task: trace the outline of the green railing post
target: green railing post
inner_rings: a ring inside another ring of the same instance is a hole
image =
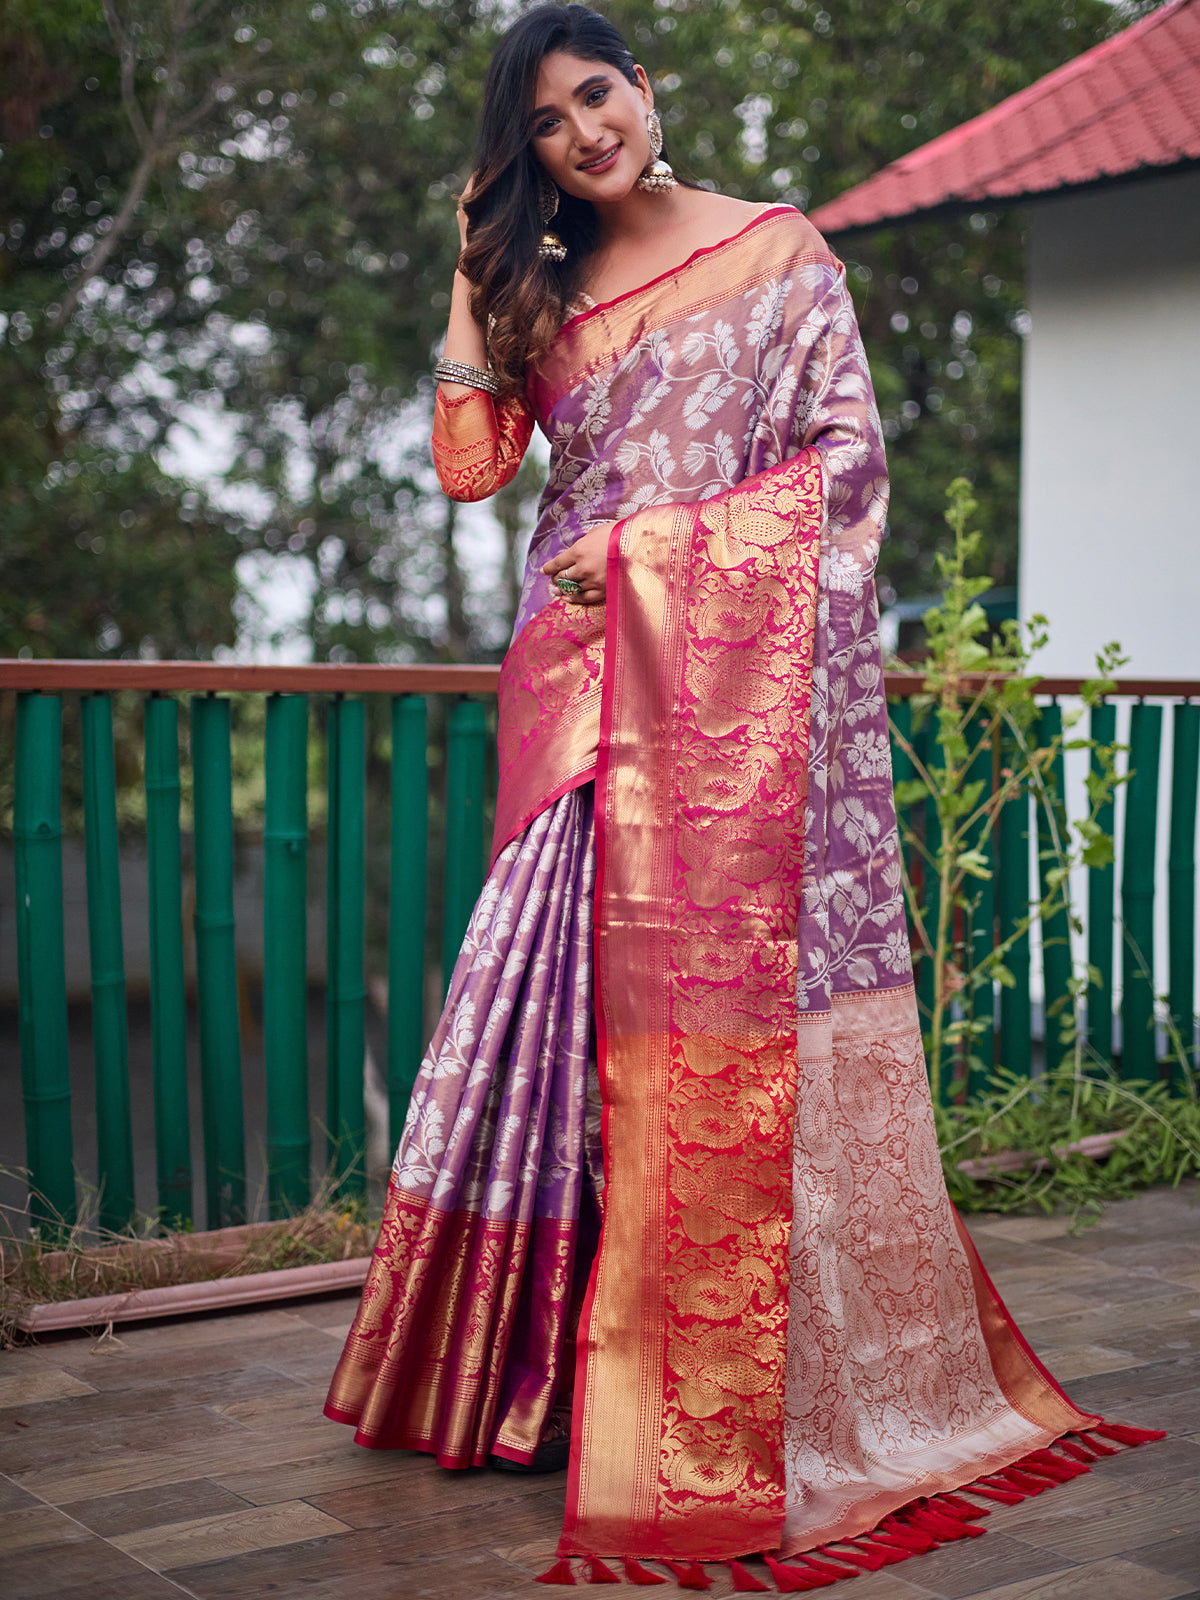
[[[145,786],[146,790],[152,1034],[158,1205],[162,1221],[169,1227],[186,1228],[193,1221],[193,1178],[191,1161],[187,1063],[187,1023],[183,950],[183,935],[178,704],[172,697],[153,696],[145,704]]]
[[[327,1027],[327,1110],[330,1160],[339,1178],[343,1193],[358,1194],[365,1192],[364,1029],[365,773],[365,707],[363,701],[338,698],[329,707],[328,740]]]
[[[82,698],[81,716],[87,896],[100,1200],[98,1219],[101,1227],[116,1232],[126,1227],[134,1220],[135,1204],[124,963],[111,696],[93,693]]]
[[[58,696],[24,692],[18,696],[14,812],[15,877],[21,1067],[32,1218],[48,1241],[59,1239],[75,1220],[75,1206],[64,945],[60,783],[61,779],[61,700]]]
[[[1030,834],[1030,794],[1024,789],[1001,807],[997,831],[999,865],[996,894],[1000,941],[1008,941],[1029,915],[1030,897],[1029,846]],[[1003,960],[1013,979],[1012,984],[1000,986],[999,1063],[1011,1072],[1027,1077],[1032,1072],[1032,1017],[1030,987],[1030,941],[1028,929],[1015,939]],[[1002,743],[1002,761],[1015,767],[1020,755],[1011,742]]]
[[[305,695],[272,694],[267,698],[265,748],[263,1036],[267,1103],[267,1159],[270,1215],[285,1217],[303,1208],[310,1201],[310,1144],[307,1059],[307,757],[308,701]]]
[[[920,856],[922,875],[920,897],[926,934],[931,946],[936,945],[940,903],[940,880],[937,862],[942,840],[942,831],[935,800],[931,794],[920,807],[923,823],[922,837],[928,860]],[[922,1031],[928,1043],[936,990],[935,957],[920,946],[914,951],[916,992]],[[933,729],[928,721],[914,736],[912,742],[917,756],[927,770],[941,758]],[[952,1097],[953,1064],[944,1058],[940,1064],[941,1101],[948,1104]],[[929,1057],[926,1064],[932,1079],[934,1072],[934,1061]]]
[[[996,943],[995,842],[992,835],[984,836],[984,821],[982,817],[972,831],[967,846],[982,853],[990,874],[986,879],[968,880],[966,893],[975,903],[965,916],[965,932],[970,968],[974,971],[993,951]],[[984,1092],[989,1086],[995,1062],[995,1023],[993,987],[989,982],[972,989],[970,998],[975,1022],[986,1022],[986,1029],[968,1045],[970,1056],[981,1064],[967,1068],[967,1098]],[[981,716],[972,723],[968,736],[970,742],[980,742],[980,747],[967,773],[967,783],[982,783],[981,800],[993,792],[995,778],[993,742],[987,735],[989,722]]]
[[[1072,974],[1068,888],[1065,882],[1053,891],[1057,909],[1041,919],[1043,986],[1044,1054],[1046,1070],[1051,1070],[1070,1057],[1070,1049],[1061,1042],[1060,1029],[1073,1002],[1068,984]],[[1062,864],[1055,843],[1056,834],[1065,855],[1068,844],[1065,795],[1061,708],[1056,702],[1040,708],[1038,719],[1038,744],[1044,748],[1057,739],[1060,748],[1045,778],[1044,792],[1035,792],[1039,870],[1039,891],[1044,900],[1050,893],[1049,874]]]
[[[892,701],[888,707],[890,727],[889,736],[893,784],[909,781],[914,777],[914,769],[911,757],[899,741],[901,737],[912,744],[912,708],[910,699]]]
[[[230,702],[213,694],[192,697],[192,753],[195,824],[195,917],[207,1214],[209,1228],[245,1222],[244,1134],[233,896],[233,845]]]
[[[1126,1078],[1153,1079],[1157,1077],[1157,1055],[1154,1025],[1154,883],[1159,763],[1163,708],[1138,702],[1131,709],[1129,762],[1130,778],[1125,788],[1124,853],[1121,892],[1123,930],[1122,953],[1122,1037],[1121,1072]]]
[[[447,740],[445,896],[443,934],[443,990],[447,989],[484,877],[483,806],[487,732],[485,707],[478,701],[462,699],[453,707],[448,720]]]
[[[1171,805],[1168,859],[1168,929],[1169,1007],[1183,1044],[1183,1062],[1172,1051],[1171,1078],[1178,1088],[1184,1085],[1186,1072],[1196,1067],[1194,981],[1195,945],[1195,842],[1198,770],[1200,766],[1200,704],[1178,703],[1174,706]]]
[[[1102,1061],[1111,1063],[1113,1056],[1113,960],[1115,869],[1112,863],[1105,867],[1088,869],[1087,890],[1087,929],[1088,963],[1100,973],[1100,981],[1089,986],[1087,1004],[1087,1037],[1089,1046]],[[1092,707],[1088,732],[1094,745],[1113,746],[1116,740],[1116,707],[1109,702]],[[1096,813],[1096,822],[1111,838],[1114,833],[1114,801],[1110,798]],[[1093,750],[1090,761],[1091,773],[1099,776],[1101,764]]]
[[[899,699],[888,704],[889,736],[893,786],[910,781],[916,776],[912,757],[900,742],[903,738],[911,746],[913,741],[912,722],[912,707],[910,699]],[[911,807],[902,808],[897,804],[896,808],[900,851],[909,881],[913,882],[918,872],[917,863],[919,858],[914,848],[905,848],[904,829],[911,825],[910,818]],[[912,927],[910,922],[909,930],[911,943]],[[914,947],[914,966],[917,959]]]
[[[398,1144],[422,1053],[427,880],[428,789],[427,706],[424,696],[395,696],[391,703],[392,756],[391,785],[391,853],[388,970],[388,1085],[390,1142],[394,1151]]]

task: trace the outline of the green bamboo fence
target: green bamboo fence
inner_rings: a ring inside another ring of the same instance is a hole
[[[70,1227],[76,1211],[63,920],[61,786],[63,694],[78,695],[99,1176],[104,1226],[122,1228],[134,1212],[120,869],[111,694],[125,689],[144,696],[145,784],[156,1186],[140,1203],[177,1227],[193,1221],[192,1133],[188,1102],[189,1015],[198,1029],[205,1219],[211,1226],[238,1221],[247,1211],[242,1092],[242,1001],[235,928],[230,694],[263,693],[266,700],[262,905],[264,1124],[247,1132],[265,1150],[270,1214],[287,1215],[310,1196],[315,1134],[347,1194],[362,1193],[364,1172],[365,940],[366,884],[388,900],[386,1074],[391,1140],[398,1138],[429,1027],[427,951],[438,952],[446,984],[486,870],[485,789],[493,735],[486,697],[495,696],[497,669],[490,667],[224,667],[195,663],[85,663],[0,661],[0,689],[17,690],[13,826],[22,1079],[32,1219],[47,1237]],[[1124,939],[1123,1071],[1142,1077],[1157,1073],[1153,990],[1130,950],[1152,964],[1155,894],[1167,894],[1169,1005],[1186,1052],[1194,1054],[1195,838],[1200,737],[1200,683],[1123,683],[1092,715],[1092,737],[1113,743],[1116,699],[1134,699],[1124,812],[1124,867],[1119,885],[1111,868],[1089,871],[1087,951],[1100,976],[1088,1000],[1088,1042],[1102,1054],[1111,1043],[1115,959]],[[326,733],[326,1092],[322,1119],[309,1107],[309,753],[322,725]],[[994,839],[994,896],[982,896],[958,931],[976,955],[1020,925],[1031,901],[1030,833],[1045,852],[1048,832],[1025,793],[1004,807]],[[976,998],[976,1013],[992,1023],[975,1049],[981,1060],[965,1091],[977,1093],[993,1060],[1021,1073],[1032,1070],[1029,941],[1026,935],[1006,955],[1013,981],[990,1018],[986,992]],[[391,776],[386,829],[367,834],[367,701],[380,694],[390,714]],[[1168,871],[1161,891],[1153,880],[1163,712],[1153,699],[1173,700]],[[180,696],[188,696],[194,860],[190,865],[181,828]],[[910,733],[909,699],[921,686],[913,675],[888,676],[896,726]],[[444,797],[445,859],[428,861],[431,794]],[[992,781],[1012,755],[1003,744],[980,753],[971,780]],[[430,750],[429,694],[447,697],[444,750]],[[1052,1011],[1065,979],[1048,940],[1043,953],[1047,1005]],[[186,983],[184,907],[194,905],[195,991]],[[936,854],[936,817],[920,805],[915,829]],[[1078,683],[1044,682],[1047,696],[1077,693]],[[1055,732],[1056,705],[1042,710],[1042,738]],[[896,748],[896,776],[912,776],[906,756]],[[932,977],[926,962],[918,980],[928,999]],[[937,916],[927,871],[926,906]],[[445,778],[430,779],[440,754]]]
[[[14,825],[15,888],[22,1081],[32,1221],[50,1238],[71,1227],[76,1214],[71,1115],[62,893],[62,838],[60,793],[62,706],[60,695],[24,692],[17,705]]]
[[[328,842],[326,899],[328,976],[326,1010],[327,1044],[327,1140],[329,1160],[347,1193],[365,1191],[364,1051],[365,1043],[364,913],[365,893],[365,705],[361,699],[349,700],[338,697],[328,708],[327,759]]]
[[[267,699],[265,752],[263,1032],[267,1109],[267,1154],[269,1205],[272,1218],[287,1216],[307,1204],[311,1194],[311,1141],[307,1069],[307,856],[308,834],[307,803],[308,697],[274,694]]]
[[[112,702],[108,694],[84,695],[81,707],[82,763],[99,1186],[98,1220],[102,1228],[117,1231],[133,1223],[135,1210],[133,1145],[131,1119],[122,918],[118,858]]]
[[[177,700],[156,693],[145,704],[145,784],[147,829],[152,1051],[153,1059],[158,1213],[169,1226],[186,1229],[193,1221],[193,1181],[188,1094],[187,1023],[183,937],[183,884],[180,821],[181,792],[178,707]]]
[[[191,728],[195,847],[195,930],[207,1226],[212,1229],[246,1220],[243,1103],[233,891],[234,873],[230,701],[212,694],[192,697]]]
[[[1157,1075],[1153,980],[1155,875],[1159,766],[1163,707],[1139,701],[1131,710],[1123,840],[1124,852],[1120,898],[1123,931],[1121,1020],[1122,1026],[1121,1069],[1124,1076],[1143,1080]]]

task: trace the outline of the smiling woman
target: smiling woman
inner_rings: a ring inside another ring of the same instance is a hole
[[[492,63],[481,129],[479,161],[463,204],[461,286],[475,324],[490,318],[487,354],[504,388],[522,388],[527,366],[555,335],[565,309],[595,267],[590,260],[602,238],[605,206],[644,199],[644,228],[654,233],[670,220],[636,182],[659,153],[651,148],[652,92],[646,75],[609,22],[581,7],[543,7],[507,33]],[[463,346],[480,355],[470,327],[452,318],[446,354],[464,360]],[[565,254],[558,261],[538,251],[548,210]]]
[[[568,1464],[561,1560],[542,1580],[573,1585],[580,1556],[591,1582],[614,1581],[602,1556],[624,1559],[635,1583],[665,1582],[639,1565],[661,1559],[689,1589],[709,1588],[705,1558],[734,1563],[735,1588],[767,1588],[737,1565],[758,1551],[783,1592],[881,1566],[969,1533],[984,1508],[952,1492],[1020,1499],[1090,1460],[1096,1420],[1073,1407],[1007,1318],[945,1193],[908,956],[873,575],[887,502],[887,469],[869,377],[843,269],[814,228],[789,205],[762,208],[671,182],[659,169],[650,83],[605,19],[574,5],[529,11],[502,39],[487,86],[477,171],[459,218],[463,231],[432,443],[441,485],[456,499],[490,495],[516,471],[536,420],[551,441],[550,465],[512,643],[500,674],[500,780],[492,866],[417,1082],[363,1299],[326,1410],[374,1448],[422,1448],[446,1465],[543,1470]],[[775,1558],[818,1551],[831,1559],[792,1565]]]

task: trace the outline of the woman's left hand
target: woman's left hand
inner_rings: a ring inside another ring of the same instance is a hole
[[[540,570],[549,578],[568,577],[582,585],[581,593],[567,595],[568,603],[586,606],[596,606],[604,604],[606,593],[606,572],[609,538],[615,523],[609,522],[596,525],[560,554],[548,561]]]

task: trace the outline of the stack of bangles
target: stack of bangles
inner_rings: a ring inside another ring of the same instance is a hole
[[[499,381],[490,368],[485,369],[443,358],[438,360],[433,370],[436,380],[456,383],[482,390],[495,397],[500,393]]]

